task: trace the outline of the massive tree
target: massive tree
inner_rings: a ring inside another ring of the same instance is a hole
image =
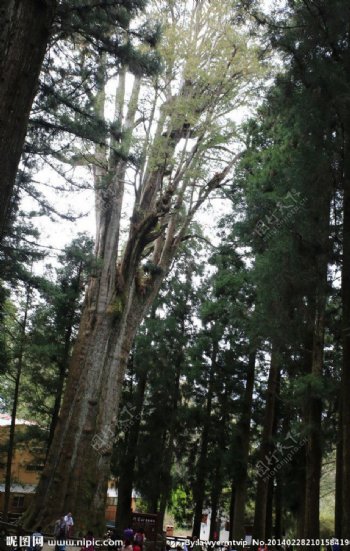
[[[1,165],[0,188],[1,197],[0,208],[0,241],[6,229],[10,214],[10,207],[17,170],[21,155],[31,108],[37,88],[40,71],[49,39],[56,4],[56,0],[5,0],[0,8],[0,107],[0,151]]]
[[[137,329],[154,299],[183,239],[187,237],[191,222],[201,206],[213,191],[224,185],[237,159],[233,146],[235,131],[230,119],[231,111],[241,104],[256,70],[256,51],[248,45],[238,21],[232,26],[232,2],[197,2],[154,2],[153,18],[163,18],[164,36],[162,47],[164,70],[160,78],[144,80],[140,72],[133,78],[132,91],[128,93],[127,86],[131,79],[125,65],[119,72],[115,101],[115,124],[110,126],[110,131],[95,149],[83,152],[93,170],[96,201],[97,238],[96,243],[97,270],[89,282],[79,332],[72,359],[60,416],[36,498],[26,520],[27,525],[38,522],[48,527],[64,510],[74,510],[78,529],[98,529],[103,525],[104,509],[112,448],[123,378],[130,349]],[[96,80],[95,111],[103,119],[107,102],[105,88],[108,83],[108,55],[99,56]],[[122,218],[128,203],[131,214],[130,223],[126,226]],[[106,439],[104,447],[96,451],[96,439]],[[127,192],[131,183],[132,194]]]

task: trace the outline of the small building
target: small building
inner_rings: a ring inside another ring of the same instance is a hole
[[[16,516],[22,514],[29,504],[32,497],[44,466],[45,451],[42,445],[38,444],[35,440],[29,442],[26,433],[29,426],[36,426],[33,422],[21,419],[16,419],[16,442],[13,455],[12,468],[11,493],[10,506],[9,512]],[[11,419],[10,415],[0,414],[0,444],[1,448],[0,455],[0,511],[3,511],[4,503],[7,454],[7,449]]]
[[[105,519],[106,517],[106,521],[114,522],[116,517],[117,506],[118,496],[117,481],[114,479],[110,479],[108,483],[107,497]],[[134,513],[137,508],[137,500],[139,496],[133,489],[132,493],[132,497],[131,508]]]
[[[35,492],[42,471],[44,467],[45,453],[44,447],[35,441],[30,441],[26,435],[29,426],[35,426],[35,423],[21,419],[16,419],[16,434],[17,438],[13,456],[12,467],[11,495],[9,513],[14,517],[21,515],[27,508]],[[4,414],[0,414],[0,458],[0,512],[2,512],[4,507],[5,483],[7,455],[7,445],[11,421],[11,416]],[[116,515],[118,493],[116,479],[111,479],[108,484],[108,488],[106,508],[106,520],[114,522]],[[131,507],[134,512],[136,509],[137,493],[133,490]]]

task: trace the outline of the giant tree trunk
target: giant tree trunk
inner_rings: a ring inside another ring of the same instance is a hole
[[[71,360],[64,397],[55,433],[36,495],[24,520],[27,526],[38,523],[46,527],[59,518],[63,511],[71,510],[75,514],[77,531],[91,529],[100,532],[104,524],[104,513],[111,456],[122,384],[128,357],[136,331],[157,292],[168,267],[168,259],[165,253],[162,268],[148,280],[148,287],[141,287],[138,276],[140,258],[148,236],[158,222],[158,215],[153,211],[145,210],[143,216],[134,216],[125,253],[117,267],[120,223],[126,166],[126,162],[116,159],[112,150],[108,158],[108,170],[103,168],[107,162],[107,152],[99,147],[95,155],[100,161],[95,170],[97,230],[96,257],[103,261],[100,271],[90,280],[84,305],[77,339]],[[132,124],[135,116],[140,83],[136,78],[125,123],[125,129]],[[102,58],[100,88],[96,101],[96,110],[103,112],[104,106],[103,58]],[[119,92],[123,87],[123,73],[119,83]],[[113,190],[113,202],[108,194],[108,189]],[[158,171],[153,177],[159,176]]]
[[[151,120],[145,142],[145,162],[140,170],[135,168],[135,202],[125,243],[120,243],[121,223],[125,185],[129,179],[127,158],[129,154],[134,130],[138,124],[136,120],[141,79],[136,76],[129,101],[125,101],[125,71],[121,70],[116,98],[116,122],[122,133],[122,159],[115,153],[121,147],[110,133],[95,152],[94,172],[96,201],[97,235],[96,244],[97,272],[89,283],[77,340],[74,349],[59,419],[37,493],[26,515],[25,525],[41,524],[45,529],[66,511],[71,510],[75,517],[77,530],[102,532],[111,455],[121,391],[127,360],[135,334],[147,310],[154,300],[182,241],[188,234],[188,228],[195,214],[213,190],[222,185],[238,158],[239,154],[203,183],[202,177],[198,191],[196,176],[187,177],[188,172],[196,163],[204,162],[204,153],[199,144],[206,134],[207,124],[199,134],[196,143],[189,153],[188,142],[191,132],[187,123],[189,111],[193,125],[203,113],[210,120],[221,95],[210,94],[198,106],[197,101],[203,91],[194,85],[190,78],[179,78],[181,88],[174,97],[171,78],[164,88],[165,102],[159,108],[159,117],[153,128]],[[104,58],[102,53],[99,75],[95,75],[99,91],[96,98],[96,110],[103,118],[105,90]],[[182,138],[184,142],[181,155],[175,154],[176,148]],[[145,271],[145,258],[153,269]],[[199,42],[199,29],[193,38]],[[155,103],[160,98],[155,93]]]
[[[279,357],[274,348],[272,351],[265,410],[265,415],[261,443],[259,455],[262,465],[266,466],[267,470],[266,474],[262,474],[258,480],[255,506],[254,527],[253,534],[255,539],[265,540],[267,512],[267,507],[269,484],[269,474],[271,470],[271,465],[267,464],[273,459],[274,446],[273,441],[273,430],[275,423],[275,413],[277,396],[279,387],[280,369]]]
[[[121,262],[117,266],[118,240],[112,236],[119,235],[118,226],[121,217],[112,214],[99,239],[99,246],[105,259],[101,274],[91,280],[85,302],[78,336],[74,349],[63,402],[53,441],[36,495],[24,520],[27,527],[39,522],[45,528],[59,518],[62,511],[70,510],[75,513],[77,531],[91,529],[98,533],[102,531],[111,455],[121,391],[128,356],[137,330],[147,310],[152,303],[169,268],[182,236],[181,232],[175,236],[176,228],[174,218],[170,221],[165,238],[157,233],[157,224],[164,214],[145,205],[145,196],[135,208],[129,236]],[[143,250],[153,239],[154,232],[158,236],[152,257],[153,263],[157,268],[154,273],[143,276],[140,261]],[[158,171],[148,179],[147,193],[153,206],[153,196],[150,187],[156,190],[163,175]],[[109,208],[120,211],[120,204],[117,199]],[[220,177],[224,178],[227,173],[223,171]]]
[[[0,243],[7,228],[11,211],[11,204],[16,174],[25,138],[30,111],[37,87],[39,75],[50,34],[51,27],[57,0],[3,0],[0,9],[0,155],[1,162],[0,179]]]
[[[127,360],[136,331],[144,315],[147,303],[138,294],[133,279],[125,294],[125,302],[119,317],[113,308],[115,302],[119,297],[110,296],[106,314],[98,312],[98,305],[92,301],[93,282],[86,300],[78,337],[74,350],[62,406],[54,438],[48,455],[47,462],[37,492],[37,497],[25,523],[30,524],[35,521],[46,527],[57,519],[62,511],[70,510],[75,513],[77,529],[85,530],[92,529],[98,533],[104,523],[104,510],[112,449],[116,424],[116,417]]]
[[[237,437],[235,441],[235,450],[238,455],[238,471],[236,471],[234,480],[235,490],[234,512],[232,534],[234,539],[241,540],[245,535],[245,520],[246,496],[248,473],[248,463],[250,440],[250,428],[252,413],[253,396],[255,373],[256,352],[254,351],[249,356],[249,360],[247,373],[246,386],[243,400],[241,416],[237,428]]]

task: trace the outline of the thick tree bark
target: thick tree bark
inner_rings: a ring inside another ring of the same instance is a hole
[[[279,357],[275,349],[272,350],[267,392],[264,423],[259,456],[262,463],[267,469],[266,474],[262,474],[258,480],[255,505],[254,528],[253,533],[255,539],[266,540],[266,535],[267,504],[268,498],[269,480],[268,476],[273,465],[273,454],[274,450],[273,437],[273,430],[275,423],[275,413],[277,396],[279,387],[280,369]]]
[[[11,203],[17,170],[25,138],[30,111],[37,87],[39,75],[46,49],[48,44],[52,22],[56,5],[56,0],[4,0],[0,9],[0,140],[0,157],[1,161],[0,180],[0,243],[6,231],[11,213]]]
[[[35,521],[47,527],[58,518],[61,512],[70,510],[75,513],[77,530],[94,529],[98,534],[104,524],[104,509],[118,406],[128,356],[136,330],[145,313],[145,306],[143,298],[139,297],[133,282],[129,291],[124,309],[119,318],[112,312],[108,315],[99,315],[91,302],[90,294],[87,298],[77,341],[74,350],[59,420],[35,501],[26,521],[27,525]]]
[[[235,491],[234,515],[233,520],[233,538],[239,540],[245,537],[245,520],[246,494],[248,475],[248,464],[250,440],[250,427],[251,423],[255,374],[256,350],[249,355],[245,393],[243,399],[241,416],[237,428],[237,438],[235,442],[235,449],[238,456],[238,465],[237,465],[234,479]]]

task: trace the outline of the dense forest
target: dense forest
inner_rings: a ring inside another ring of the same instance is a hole
[[[159,514],[161,526],[168,520],[199,539],[204,512],[210,510],[210,540],[216,539],[225,518],[230,538],[240,540],[248,533],[261,540],[286,536],[304,540],[335,537],[350,541],[350,3],[346,0],[290,0],[265,2],[257,0],[5,0],[0,7],[0,327],[0,412],[11,416],[8,439],[0,448],[4,494],[3,520],[10,514],[13,454],[22,438],[41,451],[44,466],[35,496],[20,520],[24,528],[47,527],[68,511],[73,511],[77,530],[103,534],[108,480],[113,476],[118,486],[116,526],[121,531],[129,525],[132,493],[137,491],[139,511]],[[18,417],[32,421],[25,436],[15,428]]]

